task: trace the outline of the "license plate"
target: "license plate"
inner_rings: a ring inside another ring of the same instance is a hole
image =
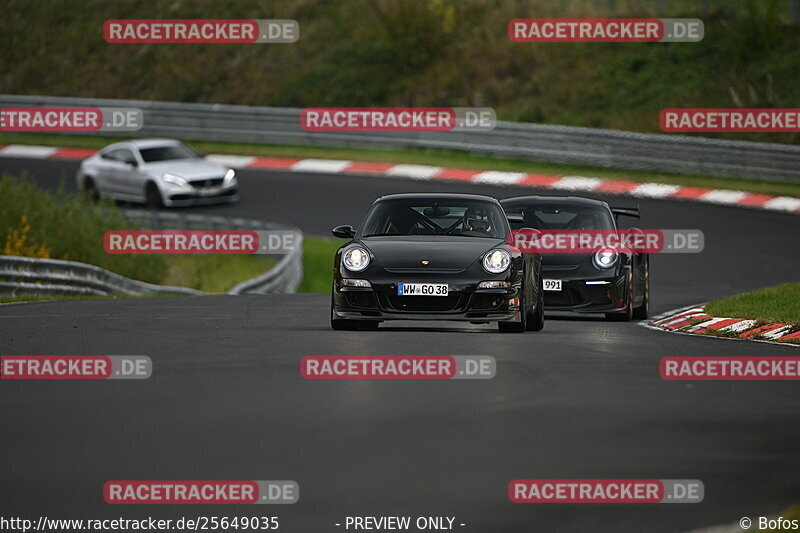
[[[562,280],[544,279],[543,282],[543,287],[545,291],[562,291]]]
[[[218,188],[209,188],[205,189],[200,189],[200,196],[207,197],[212,196],[219,193],[220,189]]]
[[[449,288],[448,284],[434,283],[400,283],[398,286],[398,295],[403,296],[448,296]]]

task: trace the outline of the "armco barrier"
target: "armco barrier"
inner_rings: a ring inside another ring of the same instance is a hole
[[[79,262],[0,255],[0,295],[9,296],[105,295],[207,294],[198,290],[181,287],[161,286],[130,279],[95,266]],[[214,230],[230,229],[241,230],[295,230],[298,234],[298,246],[291,253],[283,255],[276,265],[264,274],[238,284],[228,294],[294,293],[302,280],[303,267],[302,256],[302,233],[295,227],[273,222],[254,219],[182,214],[154,211],[126,210],[125,215],[129,218],[138,221],[143,229],[181,229]]]
[[[508,157],[532,159],[548,162],[635,170],[698,174],[800,183],[800,146],[712,139],[682,135],[648,134],[589,128],[506,122],[499,122],[493,131],[420,132],[306,132],[300,126],[300,109],[151,101],[38,96],[0,95],[0,106],[137,107],[144,111],[144,127],[131,136],[161,136],[192,140],[334,147],[387,148],[413,147],[455,150]]]

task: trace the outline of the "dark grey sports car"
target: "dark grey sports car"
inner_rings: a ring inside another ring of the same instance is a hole
[[[624,250],[597,249],[590,252],[574,253],[542,253],[542,271],[545,310],[591,313],[605,313],[607,318],[619,320],[644,319],[648,316],[650,293],[649,258],[648,253]],[[505,199],[501,203],[511,221],[511,228],[526,228],[551,232],[593,231],[598,233],[618,231],[616,216],[639,216],[638,208],[612,208],[604,201],[578,197],[527,196]]]
[[[332,229],[335,236],[349,239],[335,254],[330,325],[335,329],[370,329],[387,320],[450,320],[477,323],[497,322],[500,332],[515,332],[542,329],[544,322],[540,269],[542,260],[538,254],[524,254],[512,245],[511,229],[500,203],[492,197],[462,194],[398,194],[381,197],[375,202],[358,230],[346,225]]]

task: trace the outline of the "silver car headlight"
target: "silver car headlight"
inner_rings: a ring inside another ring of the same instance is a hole
[[[354,247],[348,249],[343,255],[342,262],[348,270],[355,272],[360,272],[367,268],[370,262],[370,257],[368,252],[364,248],[358,247]]]
[[[619,255],[616,251],[608,249],[604,249],[599,251],[594,254],[593,258],[593,262],[596,267],[600,269],[607,269],[613,266],[617,261]]]
[[[235,172],[233,169],[229,169],[225,174],[223,182],[223,186],[231,186],[236,185],[238,181],[235,176]]]
[[[488,252],[484,257],[482,263],[485,270],[490,273],[495,274],[501,273],[508,269],[511,262],[511,256],[507,251],[500,249],[495,249]]]
[[[188,182],[182,177],[172,174],[166,173],[162,175],[162,180],[166,182],[174,185],[180,187],[184,187],[188,185]]]

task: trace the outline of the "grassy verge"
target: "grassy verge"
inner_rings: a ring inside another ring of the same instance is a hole
[[[654,172],[642,172],[574,165],[563,165],[516,159],[497,158],[454,151],[414,149],[378,150],[348,148],[302,147],[236,143],[199,142],[189,143],[202,152],[211,153],[293,158],[323,158],[361,161],[429,165],[478,170],[493,170],[560,175],[578,175],[638,182],[653,182],[707,188],[733,189],[762,194],[800,197],[800,184],[729,178],[700,175],[683,175]],[[27,144],[98,149],[122,138],[97,137],[68,135],[22,134],[0,134],[0,144]]]
[[[303,260],[304,264],[304,277],[298,292],[327,293],[331,291],[333,260],[335,253],[344,240],[309,236],[304,236]]]
[[[749,292],[709,302],[705,308],[708,313],[715,316],[737,318],[744,318],[767,322],[775,322],[800,325],[800,283],[787,283],[777,286],[764,288]]]
[[[81,195],[51,194],[40,189],[26,179],[3,176],[0,180],[0,229],[0,254],[70,260],[92,264],[127,277],[155,284],[184,286],[211,292],[222,292],[245,280],[264,273],[274,265],[274,261],[263,256],[229,255],[108,255],[103,248],[103,236],[107,230],[138,229],[118,211],[113,203],[103,202],[101,211],[87,198]]]

